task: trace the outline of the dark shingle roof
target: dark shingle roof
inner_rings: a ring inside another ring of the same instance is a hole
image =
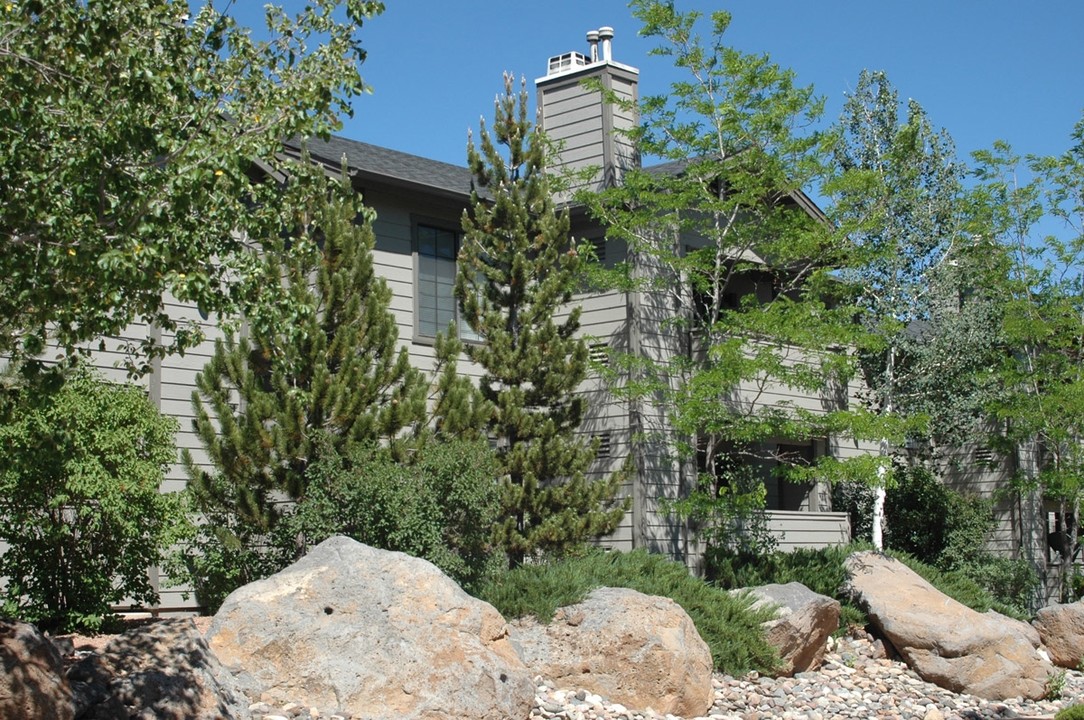
[[[680,159],[644,167],[643,170],[651,175],[666,176],[676,176],[681,175],[692,161],[688,159]]]
[[[306,143],[310,156],[334,168],[339,168],[344,154],[347,160],[348,169],[363,182],[368,179],[399,186],[433,192],[463,200],[469,198],[472,185],[472,176],[468,168],[333,135],[329,140],[311,139]],[[681,175],[692,161],[684,159],[662,163],[644,168],[648,173],[656,175]],[[796,191],[789,194],[796,203],[814,217],[824,221],[823,213],[804,192]],[[297,150],[301,144],[294,140],[287,143],[287,147]]]
[[[469,197],[472,178],[470,171],[465,167],[437,161],[333,135],[328,141],[312,138],[307,143],[309,154],[315,159],[337,168],[345,155],[349,169],[363,180],[367,177],[402,186],[423,189],[462,198]],[[287,146],[296,149],[300,148],[300,143],[292,140]]]
[[[694,161],[694,159],[679,159],[650,166],[646,166],[642,169],[649,174],[657,176],[681,176]],[[804,210],[812,217],[821,222],[827,222],[827,219],[820,207],[801,189],[790,191],[787,195],[796,205]]]

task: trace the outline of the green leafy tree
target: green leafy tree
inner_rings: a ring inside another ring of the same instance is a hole
[[[839,275],[853,289],[861,325],[866,332],[858,346],[863,363],[871,423],[858,435],[879,440],[879,462],[876,472],[871,541],[879,550],[883,545],[885,491],[891,480],[891,455],[905,437],[926,433],[927,418],[905,397],[908,383],[935,371],[941,388],[950,390],[959,376],[929,367],[919,359],[938,360],[930,355],[931,338],[948,329],[944,292],[952,293],[958,287],[948,279],[946,266],[954,260],[964,238],[961,198],[962,166],[956,162],[954,148],[947,133],[935,131],[921,107],[912,99],[901,121],[899,97],[884,73],[864,71],[845,105],[833,147],[839,174],[830,187],[833,201],[832,218],[854,244],[855,254]],[[965,357],[964,347],[954,347],[954,352]]]
[[[824,412],[794,403],[765,400],[780,394],[823,396],[846,391],[852,360],[837,349],[849,345],[852,327],[843,286],[832,275],[847,249],[802,190],[822,179],[826,167],[820,136],[812,130],[823,109],[811,88],[796,85],[794,73],[762,57],[730,48],[723,39],[732,18],[727,12],[683,13],[667,2],[636,0],[630,4],[646,35],[659,43],[651,53],[671,58],[684,75],[665,95],[645,97],[638,105],[642,124],[633,134],[641,156],[661,158],[669,163],[661,168],[628,170],[619,186],[580,198],[607,229],[607,236],[625,241],[629,254],[628,287],[642,293],[656,315],[657,336],[673,338],[667,357],[630,357],[632,373],[627,390],[645,413],[664,416],[656,441],[676,448],[688,464],[699,454],[699,484],[675,509],[700,521],[708,541],[717,549],[758,551],[771,544],[763,524],[765,467],[778,465],[795,480],[817,478],[816,471],[773,442],[805,443],[830,435],[840,423],[839,405]],[[602,90],[607,100],[632,108],[628,102]],[[705,19],[711,36],[705,42],[698,33]]]
[[[1084,214],[1084,119],[1074,129],[1071,148],[1060,156],[1020,158],[1004,142],[976,154],[978,184],[974,191],[980,228],[1008,257],[1007,277],[999,288],[1006,302],[1003,324],[1006,346],[997,372],[1004,391],[990,406],[994,416],[1002,422],[994,439],[1005,454],[1018,456],[1020,469],[1013,488],[1024,495],[1045,499],[1057,505],[1063,524],[1063,535],[1057,544],[1062,552],[1059,576],[1071,601],[1072,556],[1079,543],[1080,508],[1084,494],[1084,370],[1081,362],[1084,357]],[[1024,545],[1026,551],[1046,550],[1046,527],[1030,527]],[[1040,568],[1046,568],[1042,556],[1032,558]]]
[[[80,344],[120,332],[134,320],[156,324],[172,341],[165,349],[148,340],[138,350],[144,354],[185,349],[199,341],[198,329],[171,318],[162,302],[166,292],[207,312],[235,310],[240,292],[237,281],[253,261],[245,249],[253,239],[272,238],[296,211],[291,200],[306,193],[285,196],[263,179],[285,168],[280,152],[285,138],[325,135],[339,127],[339,115],[350,113],[350,99],[365,88],[357,68],[364,55],[358,39],[362,21],[383,9],[383,3],[358,0],[313,0],[294,18],[275,6],[267,6],[267,40],[258,40],[208,1],[193,16],[188,2],[173,0],[78,2],[67,0],[22,1],[0,4],[0,178],[0,275],[0,353],[35,358],[52,342],[71,356]],[[264,172],[252,172],[257,159]]]
[[[506,94],[497,101],[492,134],[482,125],[479,149],[472,140],[468,145],[468,161],[477,188],[463,220],[464,237],[455,289],[469,327],[481,338],[481,343],[465,345],[466,356],[481,367],[480,389],[485,400],[494,406],[486,430],[496,442],[502,476],[502,519],[497,525],[496,540],[515,564],[536,553],[561,553],[586,540],[611,532],[624,514],[624,503],[615,500],[621,476],[591,482],[585,475],[596,454],[596,445],[577,433],[585,411],[586,400],[575,392],[587,373],[587,349],[584,340],[576,337],[581,309],[569,304],[581,281],[581,256],[570,239],[568,213],[556,211],[547,173],[544,141],[527,120],[527,92],[513,93],[513,78],[505,76]]]
[[[109,384],[87,369],[77,368],[65,376],[44,375],[6,387],[0,406],[0,538],[7,546],[0,558],[0,576],[7,578],[3,596],[4,612],[53,631],[97,630],[119,602],[153,605],[158,597],[146,569],[158,565],[170,543],[181,533],[186,521],[178,495],[159,493],[166,469],[175,459],[173,440],[177,422],[160,414],[137,386]]]
[[[898,373],[900,387],[898,406],[904,414],[924,419],[924,435],[913,434],[911,456],[923,460],[937,473],[953,461],[953,452],[986,442],[992,421],[988,407],[1003,393],[996,369],[1003,360],[1007,339],[1002,329],[1005,311],[1003,288],[1008,266],[1004,253],[989,238],[967,234],[954,244],[949,259],[929,274],[927,317],[913,325],[905,340],[905,372]]]
[[[203,558],[191,553],[189,561],[204,568],[196,573],[202,583],[232,584],[263,575],[265,557],[255,550],[280,519],[282,500],[303,501],[307,494],[308,468],[322,451],[348,455],[354,446],[384,442],[391,456],[401,459],[426,419],[427,386],[421,373],[410,366],[406,349],[399,346],[396,322],[389,310],[391,292],[386,282],[374,274],[373,237],[368,215],[345,179],[328,185],[327,196],[317,198],[289,236],[263,258],[260,302],[248,308],[244,333],[227,331],[225,339],[216,343],[214,356],[198,377],[193,399],[197,431],[213,466],[209,472],[194,463],[190,453],[184,456],[197,509],[206,516]],[[210,569],[220,565],[217,571],[240,576],[221,579]]]

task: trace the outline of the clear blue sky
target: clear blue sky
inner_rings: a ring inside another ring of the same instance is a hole
[[[904,99],[911,97],[923,104],[935,125],[947,128],[962,155],[1004,138],[1020,152],[1057,153],[1069,147],[1069,133],[1084,111],[1084,0],[733,0],[729,2],[677,1],[678,9],[727,9],[734,15],[727,42],[743,51],[769,54],[775,62],[795,70],[801,83],[812,84],[827,101],[827,117],[837,118],[844,98],[863,68],[886,71]],[[369,56],[361,71],[374,92],[355,101],[355,117],[348,121],[341,135],[448,162],[464,165],[467,128],[476,128],[480,115],[491,119],[493,100],[506,70],[527,78],[533,99],[533,80],[544,74],[547,57],[573,50],[586,52],[585,32],[607,24],[615,28],[614,60],[640,68],[641,94],[663,93],[677,74],[666,58],[647,56],[652,43],[636,36],[639,26],[621,0],[388,0],[386,12],[366,25],[363,35]],[[241,22],[260,23],[257,2],[238,0]]]

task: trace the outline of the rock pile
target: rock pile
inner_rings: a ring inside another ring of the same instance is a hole
[[[1066,671],[1064,697],[1055,701],[1030,701],[1019,699],[992,701],[972,696],[956,694],[922,680],[901,661],[885,659],[883,645],[866,637],[856,639],[844,638],[834,643],[819,671],[800,673],[791,678],[769,678],[752,674],[742,677],[714,676],[712,707],[695,720],[841,720],[877,718],[887,720],[1023,720],[1027,718],[1051,718],[1058,710],[1070,704],[1084,702],[1084,673]],[[678,716],[661,714],[645,708],[638,711],[583,689],[559,689],[553,681],[536,677],[535,697],[528,716],[533,720],[681,720]],[[365,717],[321,709],[298,701],[274,704],[260,701],[249,706],[247,712],[234,717],[256,720],[359,720]]]
[[[0,676],[0,718],[54,718],[58,720],[70,720],[74,715],[71,689],[62,672],[62,661],[59,651],[34,626],[23,623],[0,620],[0,659],[4,671]]]
[[[1068,604],[1055,604],[1040,609],[1036,615],[1035,625],[1042,642],[1050,656],[1052,662],[1062,667],[1076,669],[1084,662],[1084,601]]]
[[[269,578],[241,587],[227,597],[208,631],[208,643],[220,660],[234,673],[249,697],[275,706],[299,700],[310,716],[310,706],[322,712],[380,720],[449,719],[503,720],[527,716],[532,698],[532,678],[509,638],[509,629],[503,617],[489,604],[473,598],[429,562],[400,553],[374,549],[345,537],[333,537],[320,544],[304,558]]]
[[[214,720],[244,717],[248,704],[235,679],[219,662],[191,620],[162,620],[146,627],[136,628],[114,638],[99,653],[85,657],[68,670],[67,679],[73,690],[76,719],[153,718],[157,720]]]
[[[0,622],[0,717],[75,719],[236,720],[484,719],[503,720],[674,720],[682,717],[721,720],[892,718],[983,720],[1049,718],[1062,707],[1084,701],[1084,677],[1075,670],[1056,669],[1045,658],[1044,644],[1063,665],[1084,654],[1084,634],[1077,632],[1084,605],[1050,608],[1033,627],[992,613],[978,614],[937,593],[903,566],[882,556],[853,555],[848,561],[852,590],[867,608],[879,638],[825,639],[838,615],[838,605],[799,586],[767,586],[750,591],[778,609],[766,628],[794,675],[776,678],[712,676],[710,653],[685,611],[670,600],[623,589],[599,588],[577,605],[562,608],[547,627],[529,620],[508,624],[492,606],[471,597],[426,561],[363,546],[346,538],[331,538],[285,571],[231,594],[204,635],[191,620],[165,621],[134,629],[75,658],[71,641],[55,646],[30,625]],[[1058,692],[1058,700],[1038,699]]]
[[[754,599],[752,607],[772,606],[777,608],[775,617],[762,625],[767,643],[777,650],[782,662],[781,675],[789,675],[817,668],[822,662],[826,649],[826,641],[839,627],[841,604],[836,600],[814,592],[800,583],[792,582],[785,584],[773,584],[731,592],[737,593],[748,592]]]

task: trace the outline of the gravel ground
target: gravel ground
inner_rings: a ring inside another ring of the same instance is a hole
[[[1061,708],[1084,700],[1084,674],[1067,670],[1061,699],[1035,702],[1016,699],[999,702],[953,693],[922,680],[902,662],[885,658],[882,644],[862,639],[841,639],[817,671],[797,674],[794,678],[767,678],[753,674],[742,677],[715,675],[715,701],[708,715],[698,720],[767,720],[772,717],[787,720],[826,720],[862,718],[937,720],[993,720],[1003,718],[1051,718]],[[676,720],[671,716],[662,716],[648,711],[634,712],[586,692],[561,691],[540,679],[533,719],[565,718],[572,720]]]

